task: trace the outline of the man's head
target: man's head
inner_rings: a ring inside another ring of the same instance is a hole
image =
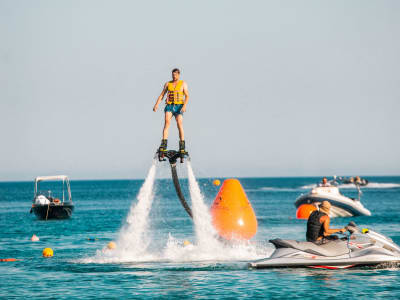
[[[180,75],[180,70],[178,68],[174,68],[172,71],[172,79],[175,81],[179,79]]]
[[[324,184],[328,183],[327,182],[327,178],[325,177],[323,177],[322,182]]]
[[[329,201],[323,201],[321,205],[319,206],[320,210],[327,214],[329,214],[331,206],[331,205]]]

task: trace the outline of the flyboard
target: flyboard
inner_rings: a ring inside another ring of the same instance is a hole
[[[157,158],[161,162],[168,160],[171,168],[171,172],[172,178],[177,195],[182,205],[189,216],[193,218],[192,211],[185,198],[182,191],[179,180],[176,168],[176,164],[179,157],[181,163],[183,163],[185,158],[190,159],[189,153],[183,150],[179,151],[173,150],[162,150],[158,149],[156,153]]]

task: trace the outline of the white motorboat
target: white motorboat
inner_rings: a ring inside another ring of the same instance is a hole
[[[360,200],[362,192],[359,185],[355,184],[355,186],[358,190],[358,198],[351,198],[341,194],[337,185],[337,180],[336,178],[325,185],[320,185],[316,187],[312,188],[310,192],[302,195],[296,199],[295,205],[298,210],[300,206],[304,204],[312,204],[318,207],[322,202],[326,200],[330,202],[332,206],[330,212],[329,217],[340,217],[363,216],[371,216],[371,212],[366,208],[363,205]]]

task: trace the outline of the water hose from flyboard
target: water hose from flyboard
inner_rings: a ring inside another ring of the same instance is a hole
[[[183,163],[183,161],[184,157],[188,157],[188,152],[185,152],[181,153],[177,151],[173,150],[170,150],[166,151],[161,151],[163,152],[158,151],[157,154],[160,162],[161,161],[166,161],[167,158],[170,164],[172,178],[177,195],[183,207],[187,213],[190,217],[191,218],[193,218],[192,211],[185,198],[181,189],[181,188],[176,168],[177,159],[180,158],[181,163]]]

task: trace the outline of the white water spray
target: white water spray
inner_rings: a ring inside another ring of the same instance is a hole
[[[149,234],[149,215],[154,196],[153,189],[156,172],[156,161],[154,161],[142,186],[137,197],[137,201],[131,207],[125,223],[120,231],[116,242],[117,246],[114,250],[103,249],[98,251],[95,257],[80,259],[79,263],[106,263],[156,261],[163,261],[167,260],[175,262],[206,261],[224,261],[247,260],[266,257],[271,252],[270,247],[260,246],[250,243],[224,244],[218,240],[216,231],[212,224],[212,219],[208,207],[205,203],[190,162],[187,162],[187,166],[190,196],[191,196],[193,218],[195,229],[195,240],[193,244],[187,245],[173,237],[171,233],[163,249],[151,249],[148,247],[151,241]]]
[[[189,161],[187,163],[188,178],[189,184],[189,189],[192,202],[193,220],[194,221],[197,244],[200,247],[206,247],[210,249],[210,250],[220,246],[217,237],[217,233],[212,224],[212,219],[208,208],[204,202],[204,199],[197,182],[191,165]]]
[[[153,163],[141,188],[137,197],[137,203],[132,205],[129,213],[126,219],[126,223],[121,230],[117,241],[118,249],[125,252],[130,252],[133,254],[139,254],[145,252],[150,241],[146,233],[148,226],[148,219],[153,199],[154,198],[153,189],[156,171],[156,160],[153,160]]]
[[[153,259],[152,255],[147,253],[147,250],[150,240],[148,233],[149,221],[149,216],[154,196],[153,189],[155,180],[157,160],[154,158],[146,178],[140,189],[135,202],[132,203],[129,213],[119,233],[116,243],[116,249],[110,250],[105,247],[101,250],[97,250],[95,257],[83,259],[82,262],[96,262],[105,263],[131,261],[144,260],[148,259],[149,260]]]

